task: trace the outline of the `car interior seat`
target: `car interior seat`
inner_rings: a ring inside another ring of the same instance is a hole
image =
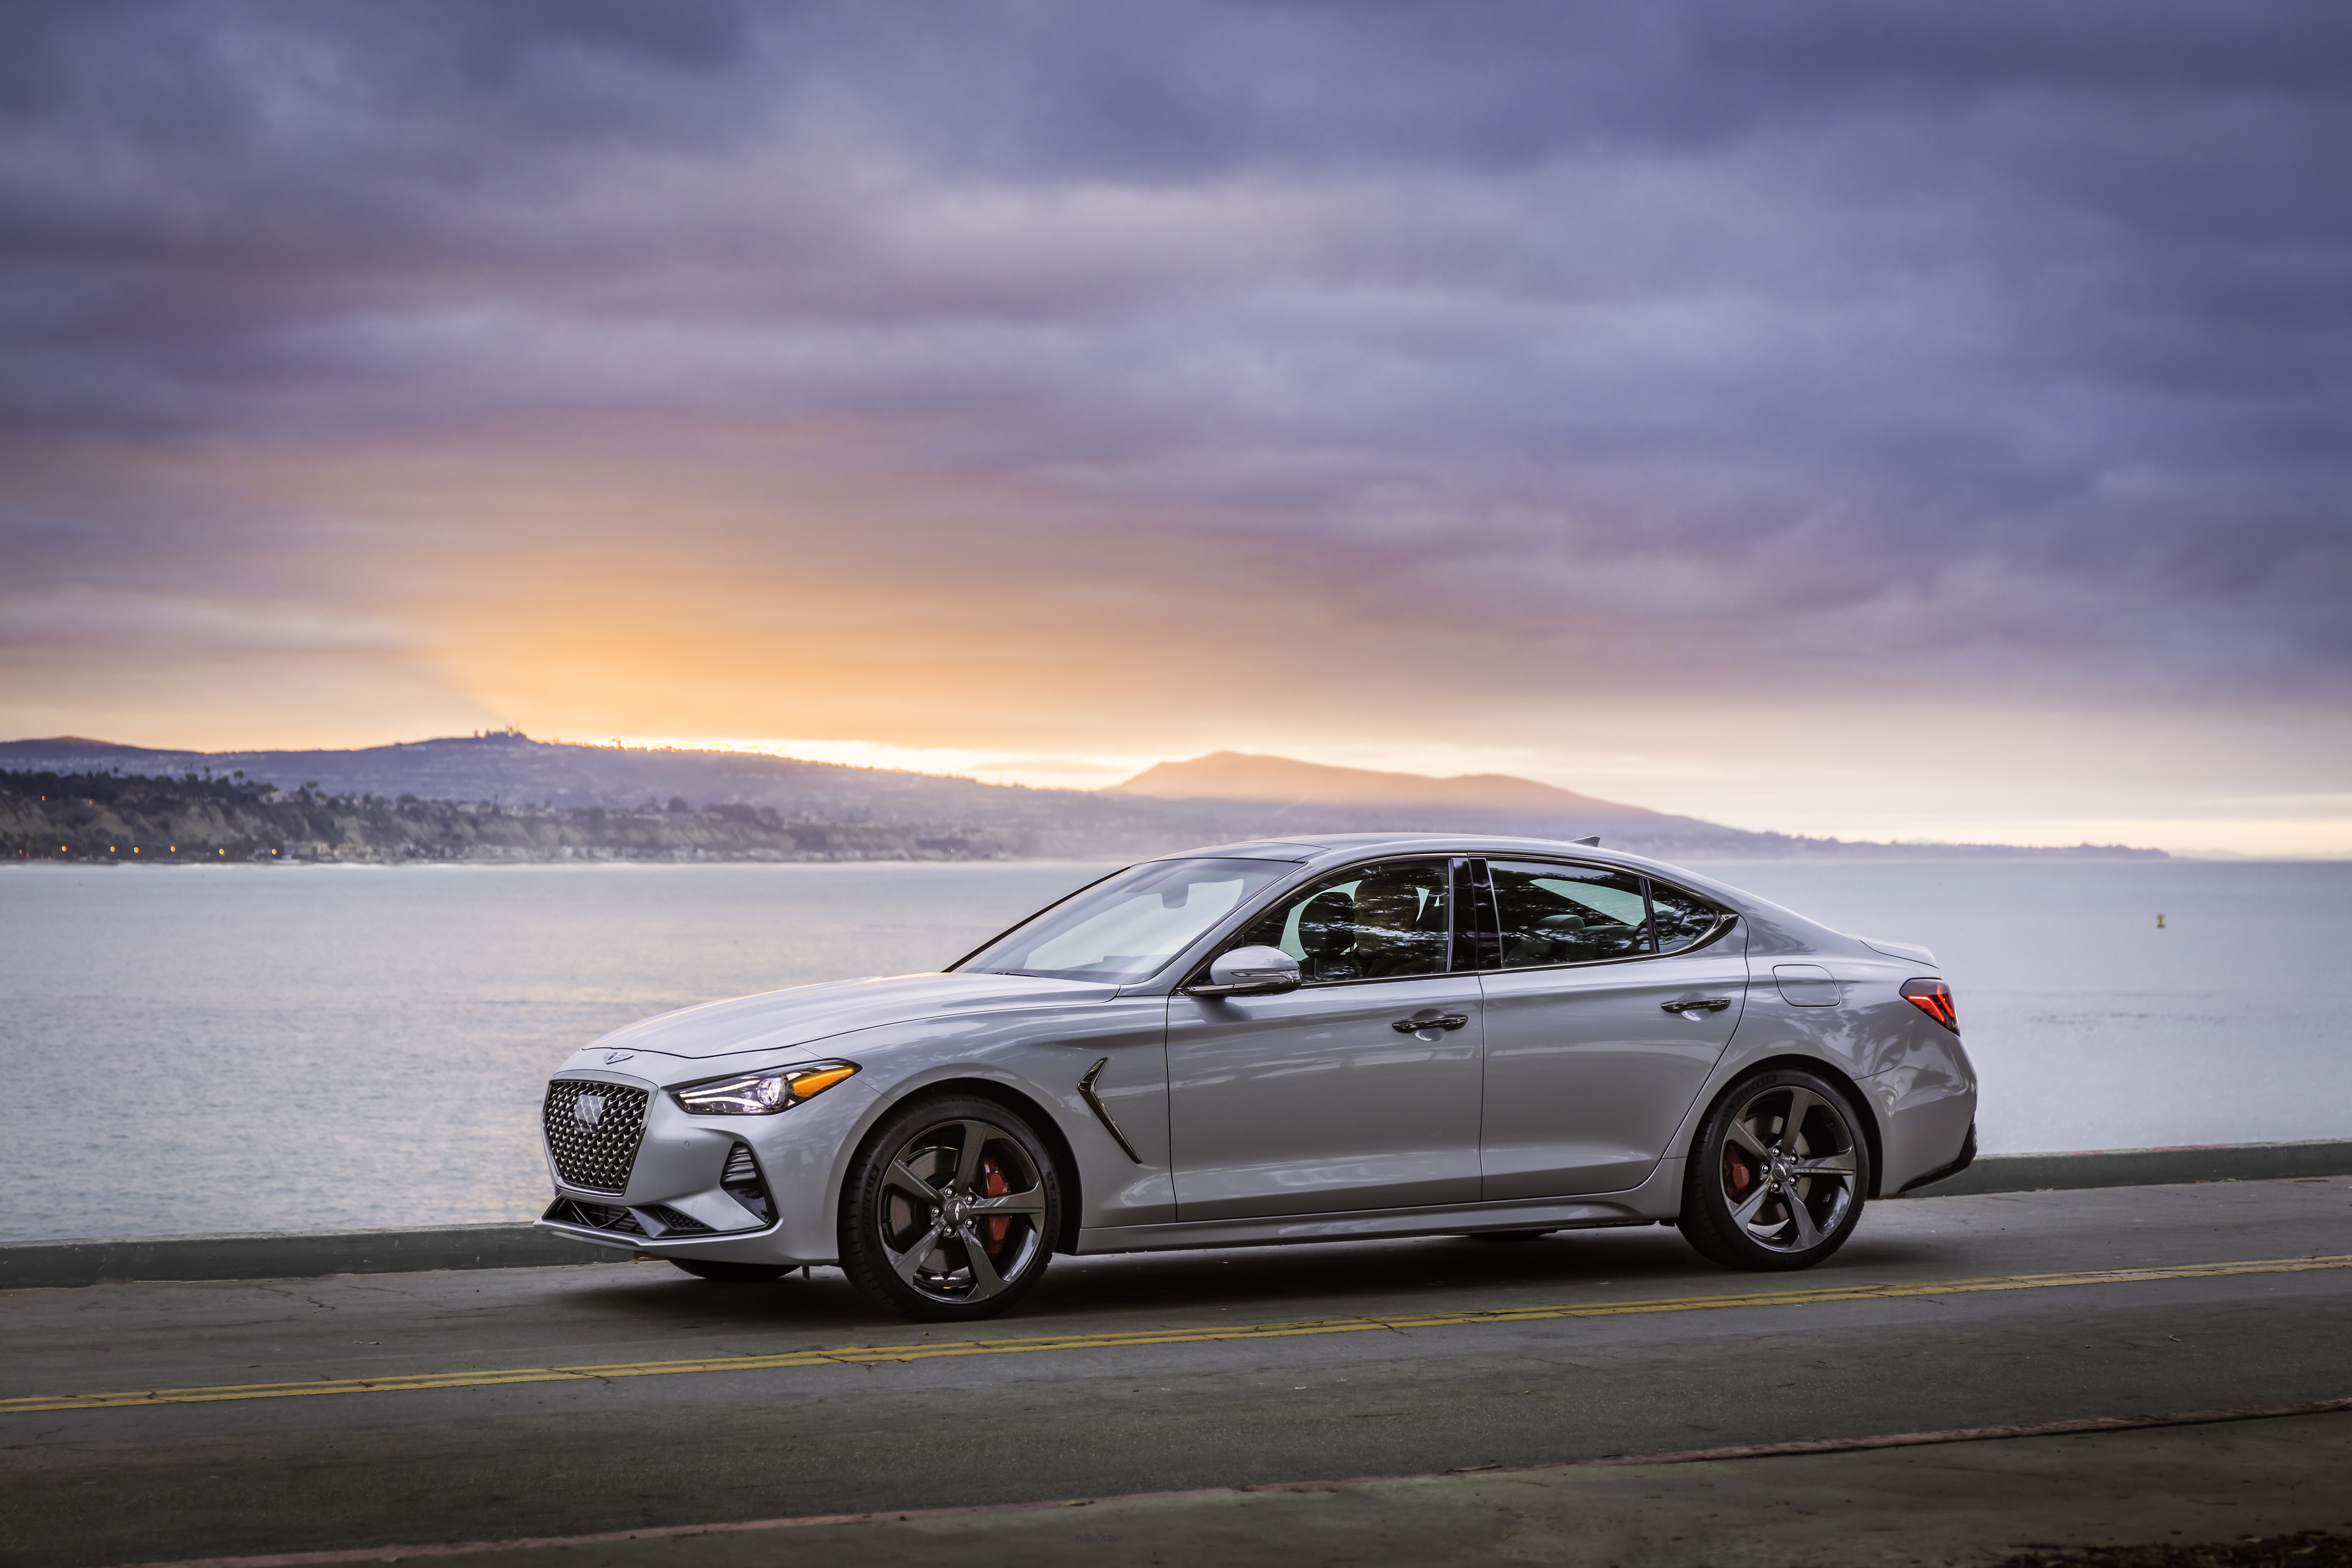
[[[1383,871],[1369,876],[1357,885],[1355,900],[1356,936],[1355,956],[1361,973],[1368,976],[1441,972],[1444,967],[1443,900],[1432,896],[1424,908],[1422,883],[1407,871]],[[1423,917],[1433,916],[1438,923],[1433,933]]]
[[[1303,980],[1314,981],[1355,978],[1359,973],[1352,955],[1357,941],[1354,898],[1345,890],[1334,889],[1317,895],[1300,910],[1297,939],[1303,953],[1301,967]]]
[[[1542,916],[1527,922],[1515,935],[1505,960],[1507,967],[1575,962],[1590,957],[1588,934],[1582,916],[1570,912]]]

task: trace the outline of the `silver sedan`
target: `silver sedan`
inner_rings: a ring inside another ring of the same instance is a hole
[[[837,1264],[873,1301],[915,1319],[971,1320],[1002,1311],[1035,1286],[1052,1255],[1449,1234],[1512,1237],[1572,1228],[1675,1224],[1706,1258],[1738,1268],[1801,1269],[1830,1257],[1852,1234],[1866,1202],[1955,1173],[1974,1157],[1976,1085],[1948,988],[1925,948],[1842,934],[1704,876],[1586,844],[1458,837],[1358,835],[1226,845],[1136,864],[1068,895],[940,973],[816,984],[689,1008],[625,1027],[574,1055],[548,1087],[542,1121],[555,1197],[540,1223],[580,1238],[654,1255],[708,1279],[769,1279],[804,1264]]]

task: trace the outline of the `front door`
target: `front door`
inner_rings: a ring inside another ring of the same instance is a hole
[[[1454,972],[1450,865],[1444,859],[1402,859],[1356,868],[1320,880],[1279,905],[1227,945],[1277,945],[1301,961],[1302,988],[1282,994],[1212,998],[1176,994],[1170,1000],[1168,1043],[1171,1146],[1179,1221],[1319,1214],[1474,1202],[1478,1195],[1482,996],[1475,973]]]
[[[1482,1194],[1488,1201],[1610,1193],[1635,1186],[1649,1175],[1729,1040],[1746,995],[1747,974],[1741,933],[1721,930],[1718,911],[1680,890],[1624,870],[1535,862],[1493,862],[1487,866],[1501,927],[1497,965],[1484,972],[1486,1104]]]

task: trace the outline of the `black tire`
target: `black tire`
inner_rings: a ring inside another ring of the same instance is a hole
[[[1687,1163],[1679,1229],[1699,1253],[1727,1267],[1766,1271],[1802,1269],[1825,1261],[1843,1245],[1859,1220],[1871,1184],[1869,1152],[1861,1112],[1844,1093],[1816,1074],[1799,1068],[1777,1068],[1743,1079],[1726,1091],[1703,1122]]]
[[[794,1271],[792,1266],[758,1265],[717,1260],[669,1258],[672,1265],[688,1274],[705,1280],[728,1283],[757,1283],[773,1281]]]
[[[1005,1311],[1035,1287],[1050,1258],[1062,1217],[1058,1171],[1028,1119],[1000,1103],[970,1096],[944,1095],[916,1100],[894,1110],[866,1141],[846,1176],[839,1221],[839,1254],[847,1278],[875,1304],[917,1321],[976,1321]]]

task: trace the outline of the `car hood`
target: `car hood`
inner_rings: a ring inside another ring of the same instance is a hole
[[[859,1029],[982,1011],[1099,1003],[1116,994],[1116,986],[991,973],[950,973],[862,979],[814,984],[698,1005],[636,1022],[594,1041],[587,1050],[655,1053],[679,1058],[709,1058],[754,1051],[780,1051]]]

